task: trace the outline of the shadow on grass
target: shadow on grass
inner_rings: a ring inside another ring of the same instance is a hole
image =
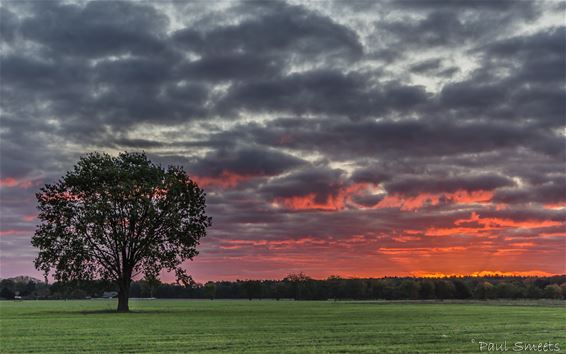
[[[135,310],[130,310],[130,312],[124,313],[120,313],[113,309],[110,308],[106,309],[99,309],[85,310],[75,309],[61,310],[41,311],[37,311],[18,314],[18,317],[25,317],[48,316],[59,316],[63,317],[85,315],[106,315],[110,316],[119,315],[123,316],[148,315],[154,315],[177,313],[186,312],[188,311],[179,311],[179,309],[172,310],[166,309],[157,309]]]
[[[75,311],[63,312],[61,313],[72,314],[94,315],[97,314],[115,314],[126,315],[147,314],[156,314],[173,313],[177,313],[181,311],[175,310],[152,309],[144,310],[131,310],[128,312],[118,312],[114,309],[99,309],[95,310],[89,310]]]

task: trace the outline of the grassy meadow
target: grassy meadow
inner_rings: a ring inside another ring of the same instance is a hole
[[[0,353],[50,352],[55,353],[102,352],[106,353],[205,352],[241,352],[250,353],[279,352],[292,353],[327,352],[426,353],[479,352],[479,342],[507,343],[510,353],[515,342],[542,343],[558,343],[562,352],[566,350],[566,309],[563,302],[495,302],[456,303],[366,302],[243,300],[130,300],[131,313],[119,314],[111,312],[116,308],[116,300],[77,300],[73,301],[0,301]]]

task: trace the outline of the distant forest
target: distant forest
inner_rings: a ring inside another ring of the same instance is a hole
[[[367,300],[378,299],[391,300],[498,299],[566,299],[566,275],[547,277],[511,277],[505,276],[483,277],[418,278],[404,277],[394,277],[362,279],[339,278],[334,276],[324,280],[317,280],[300,273],[290,275],[281,280],[244,280],[209,282],[202,284],[194,283],[190,286],[162,283],[157,280],[141,280],[133,282],[130,289],[130,298],[179,298],[202,299],[251,299],[340,300]],[[100,281],[77,281],[66,283],[56,282],[52,284],[47,284],[26,276],[0,280],[0,299],[81,299],[102,297],[115,289],[111,283]]]

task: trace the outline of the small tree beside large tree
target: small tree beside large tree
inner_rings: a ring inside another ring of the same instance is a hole
[[[183,262],[196,256],[198,252],[196,248],[211,222],[205,211],[205,192],[187,176],[182,167],[170,166],[166,169],[150,161],[144,153],[122,153],[115,157],[102,153],[91,153],[81,158],[71,171],[54,184],[46,184],[37,195],[40,222],[31,243],[40,250],[35,262],[36,268],[54,276],[57,281],[68,281],[80,279],[103,279],[113,281],[119,288],[118,312],[127,312],[131,279],[142,274],[149,278],[156,278],[163,269],[174,272],[178,281],[185,284],[190,283],[191,278],[181,266]]]

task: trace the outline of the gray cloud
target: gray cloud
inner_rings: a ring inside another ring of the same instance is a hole
[[[314,150],[340,158],[346,159],[363,156],[416,157],[449,155],[486,152],[501,149],[514,149],[520,146],[542,153],[561,155],[559,150],[554,150],[565,141],[561,136],[542,130],[538,130],[528,126],[518,126],[495,122],[479,122],[460,123],[456,121],[434,119],[391,121],[364,121],[358,122],[345,119],[334,119],[330,121],[323,119],[282,119],[276,120],[265,126],[241,126],[229,132],[221,133],[219,139],[256,139],[264,144],[308,151]]]
[[[261,189],[264,194],[267,195],[267,199],[280,198],[286,198],[298,196],[300,197],[312,194],[316,195],[314,199],[317,203],[326,203],[329,197],[335,195],[344,184],[343,171],[339,170],[320,167],[311,167],[281,178],[277,178]]]
[[[190,28],[177,31],[174,35],[174,40],[186,49],[207,55],[219,55],[231,53],[253,53],[259,56],[277,56],[279,60],[284,58],[290,60],[295,56],[301,59],[335,56],[352,59],[360,58],[363,50],[356,33],[350,29],[340,25],[331,19],[307,10],[300,6],[292,6],[277,2],[264,3],[260,2],[241,3],[237,8],[238,12],[251,12],[257,15],[236,25],[223,26],[204,31],[200,31]]]
[[[384,185],[388,192],[407,195],[416,195],[422,193],[441,193],[445,192],[450,193],[460,190],[469,191],[490,191],[502,187],[513,186],[515,183],[510,179],[502,176],[496,175],[460,176],[454,176],[446,177],[445,176],[434,176],[418,177],[413,176],[405,178],[398,178]]]
[[[198,161],[191,165],[191,169],[201,176],[219,176],[224,172],[228,172],[244,176],[275,176],[305,164],[303,160],[275,150],[254,148],[246,148],[234,151],[219,150],[204,156]]]
[[[85,57],[91,59],[111,55],[131,54],[152,55],[168,49],[163,40],[164,32],[169,21],[167,17],[151,6],[137,3],[118,1],[110,3],[89,2],[82,6],[49,1],[33,4],[33,16],[22,21],[21,32],[27,38],[44,46],[43,50],[50,54],[58,56],[64,55]]]

